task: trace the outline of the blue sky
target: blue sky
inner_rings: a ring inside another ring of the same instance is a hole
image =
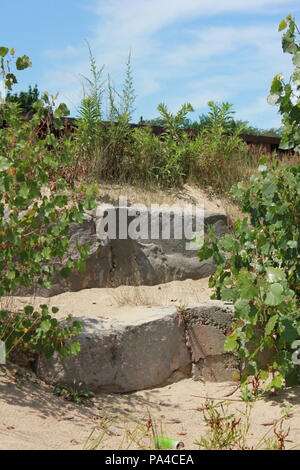
[[[104,65],[103,80],[110,73],[117,88],[121,86],[128,54],[131,48],[134,83],[137,96],[134,122],[140,117],[151,118],[158,116],[156,106],[163,101],[173,113],[185,102],[191,102],[196,112],[189,117],[197,119],[198,115],[206,112],[208,100],[227,101],[233,104],[238,119],[248,120],[251,124],[265,128],[280,126],[280,118],[276,108],[265,103],[274,74],[282,73],[288,78],[291,70],[291,56],[281,53],[281,33],[277,32],[279,21],[290,12],[300,24],[300,0],[84,0],[52,0],[46,4],[38,0],[14,0],[13,3],[1,0],[1,18],[0,45],[15,48],[17,55],[28,54],[34,67],[18,74],[19,83],[16,91],[37,83],[40,90],[52,93],[60,92],[59,99],[68,105],[74,115],[82,97],[81,75],[89,75],[88,51],[85,40],[89,42],[99,67]]]

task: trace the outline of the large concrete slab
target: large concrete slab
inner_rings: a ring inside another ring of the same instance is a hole
[[[89,246],[89,256],[86,262],[86,269],[83,273],[74,271],[66,280],[57,275],[52,282],[52,286],[49,290],[39,286],[35,288],[35,294],[47,297],[70,291],[77,291],[88,288],[107,287],[115,287],[123,285],[155,285],[175,280],[198,279],[210,276],[215,270],[215,265],[211,259],[200,262],[197,249],[188,249],[189,241],[183,232],[181,239],[174,238],[177,227],[184,227],[183,214],[177,218],[171,217],[171,235],[169,239],[165,239],[163,235],[163,213],[158,217],[159,223],[158,237],[153,237],[150,230],[147,238],[108,239],[106,243],[101,239],[99,225],[102,219],[97,210],[92,214],[86,216],[83,224],[73,224],[70,229],[69,244],[69,251],[65,259],[69,257],[76,259],[78,255],[77,244]],[[203,221],[204,233],[210,225],[214,226],[217,236],[223,235],[227,230],[226,216],[221,213],[205,212]],[[32,295],[33,289],[21,288],[15,295]],[[191,217],[191,224],[196,227],[195,217]],[[116,209],[118,219],[118,209]]]
[[[84,324],[84,328],[78,338],[81,344],[81,351],[79,355],[63,359],[56,355],[51,359],[39,358],[37,373],[40,377],[51,384],[62,383],[72,383],[74,379],[85,382],[89,388],[95,391],[128,392],[162,385],[192,374],[192,367],[195,380],[200,375],[208,380],[216,381],[233,380],[233,374],[238,368],[237,362],[232,355],[225,354],[223,349],[226,332],[232,318],[232,312],[220,301],[210,301],[193,308],[189,308],[179,314],[176,307],[131,307],[129,315],[124,315],[124,308],[105,319],[80,317]]]
[[[91,318],[84,318],[84,328],[79,338],[81,345],[81,351],[79,355],[63,359],[57,356],[50,360],[40,358],[38,368],[38,375],[49,383],[66,382],[72,382],[74,378],[84,381],[90,388],[96,391],[105,390],[116,392],[126,392],[161,385],[177,370],[185,370],[191,363],[189,352],[185,342],[185,334],[183,325],[178,326],[177,310],[173,307],[157,308],[136,307],[136,309],[131,309],[131,318],[113,318],[110,323]]]

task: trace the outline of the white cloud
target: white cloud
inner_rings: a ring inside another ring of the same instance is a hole
[[[238,110],[237,114],[237,118],[243,120],[251,122],[256,122],[258,126],[264,127],[268,128],[279,127],[281,123],[281,118],[277,111],[277,107],[273,107],[268,104],[265,96],[261,96],[255,100],[252,104],[242,108]],[[267,121],[267,125],[263,123]]]
[[[44,51],[44,55],[48,56],[47,57],[56,59],[60,58],[71,57],[75,57],[79,55],[82,50],[71,45],[69,45],[61,49],[48,49]]]
[[[244,0],[157,0],[93,0],[92,11],[98,17],[93,32],[93,37],[88,38],[94,55],[99,65],[105,64],[106,72],[110,72],[117,84],[122,80],[127,56],[131,48],[136,92],[142,100],[151,95],[160,101],[164,101],[175,111],[183,102],[190,101],[195,108],[201,108],[211,99],[218,101],[226,100],[234,103],[239,94],[256,93],[260,97],[265,89],[267,95],[270,80],[275,73],[289,71],[289,59],[282,54],[277,26],[270,22],[268,15],[271,11],[293,5],[298,6],[298,1],[288,0],[254,0],[250,3]],[[61,96],[68,96],[78,104],[81,89],[79,75],[88,73],[88,52],[82,41],[81,45],[69,45],[61,51],[47,50],[46,54],[53,59],[74,58],[71,73],[69,63],[64,67],[59,61],[56,68],[48,76],[47,84],[62,91]],[[213,16],[222,13],[232,13],[234,23],[230,26],[213,26]],[[259,22],[249,19],[246,26],[235,22],[239,13],[248,14],[250,10],[252,19],[256,12],[259,16]],[[195,29],[195,21],[207,19],[207,25],[198,30]],[[176,41],[172,42],[173,36],[168,36],[169,28],[177,28]],[[257,108],[257,112],[253,111],[253,118],[262,116]],[[175,91],[175,79],[179,82]],[[154,101],[154,109],[159,101]],[[189,26],[192,19],[193,27]]]

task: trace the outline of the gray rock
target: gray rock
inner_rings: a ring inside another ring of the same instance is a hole
[[[236,379],[239,371],[239,365],[235,356],[224,352],[225,333],[232,319],[232,312],[220,301],[212,301],[185,310],[181,322],[175,307],[136,307],[127,314],[122,309],[122,314],[110,321],[91,318],[84,318],[84,328],[78,338],[81,344],[81,351],[79,355],[63,359],[57,355],[50,359],[39,358],[37,370],[39,377],[51,384],[64,383],[73,383],[74,379],[85,382],[88,387],[95,391],[126,392],[164,385],[192,375],[195,380],[200,376],[209,381],[224,381]]]
[[[185,343],[184,326],[178,326],[177,310],[173,307],[149,309],[145,307],[139,307],[135,318],[125,323],[117,322],[110,328],[98,319],[84,319],[84,328],[80,335],[81,351],[79,355],[63,359],[56,355],[50,360],[40,357],[37,372],[41,378],[51,384],[60,383],[72,383],[74,378],[85,382],[89,388],[95,391],[126,392],[157,386],[165,383],[175,371],[188,367],[191,362],[189,352]]]
[[[192,373],[193,378],[197,380],[200,376],[209,381],[219,382],[237,380],[239,374],[240,366],[237,359],[233,354],[224,353],[224,345],[227,331],[233,318],[233,310],[232,306],[227,305],[220,301],[211,301],[206,304],[198,307],[187,309],[184,314],[186,329],[188,343],[191,351],[193,364]]]
[[[152,238],[149,224],[149,237],[145,239],[119,239],[108,239],[105,243],[99,234],[99,224],[101,220],[100,216],[87,215],[82,224],[73,224],[70,229],[69,251],[66,257],[70,257],[74,259],[78,258],[77,244],[89,246],[89,256],[86,262],[86,268],[84,272],[73,271],[69,278],[64,279],[57,275],[52,282],[52,287],[48,289],[37,287],[35,291],[36,295],[51,296],[68,291],[76,291],[87,288],[102,287],[116,287],[122,285],[156,285],[174,280],[199,279],[211,275],[216,268],[212,260],[200,261],[197,254],[197,250],[187,250],[188,239],[183,236],[182,240],[174,238],[174,234],[179,226],[184,226],[182,216],[171,220],[171,238],[163,239],[163,214],[158,216],[159,223],[158,238]],[[221,214],[206,212],[204,219],[204,228],[206,232],[209,225],[214,225],[217,236],[221,236],[227,231],[226,216]],[[17,295],[32,295],[33,289],[20,289]],[[133,217],[128,217],[127,224],[131,223]],[[117,222],[116,231],[119,236],[119,227]],[[120,209],[116,209],[117,221]],[[191,218],[191,223],[195,225],[195,218]]]
[[[205,379],[206,381],[211,382],[237,381],[240,373],[239,371],[239,367],[235,358],[232,354],[221,354],[223,355],[210,356],[204,359],[202,359],[197,363],[193,363],[192,376],[194,380],[199,380],[200,377]]]

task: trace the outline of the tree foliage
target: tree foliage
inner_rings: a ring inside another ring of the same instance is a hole
[[[244,212],[250,214],[250,227],[247,216],[236,223],[232,234],[227,234],[218,241],[212,231],[200,252],[200,259],[212,258],[218,266],[216,272],[210,279],[210,286],[215,288],[214,298],[234,302],[235,320],[232,333],[227,338],[225,347],[227,351],[237,351],[240,358],[245,362],[244,379],[249,375],[260,374],[261,378],[266,378],[266,371],[274,375],[270,386],[281,386],[284,382],[288,385],[299,383],[300,377],[299,365],[293,363],[293,342],[300,338],[300,311],[299,307],[300,293],[299,279],[300,273],[300,238],[299,225],[300,203],[300,167],[295,168],[275,165],[269,170],[265,164],[266,160],[262,159],[258,174],[252,176],[248,186],[239,183],[231,192],[241,205]]]
[[[27,122],[23,119],[19,103],[9,101],[1,106],[0,125],[0,253],[0,297],[13,294],[19,288],[40,285],[48,288],[60,262],[64,261],[64,268],[59,270],[62,276],[67,276],[72,269],[83,269],[87,250],[82,246],[78,246],[79,254],[78,259],[66,259],[68,248],[68,236],[70,223],[82,221],[85,208],[92,208],[92,201],[88,197],[84,203],[71,197],[71,190],[67,180],[64,176],[64,168],[72,162],[72,142],[66,138],[58,140],[52,132],[53,128],[58,130],[62,128],[61,117],[69,113],[66,105],[62,103],[53,110],[50,96],[46,93],[33,104],[34,113],[31,120]],[[66,345],[66,340],[78,332],[78,322],[62,328],[43,305],[39,313],[29,306],[24,309],[23,314],[9,315],[9,312],[2,312],[0,320],[0,338],[6,342],[10,350],[13,346],[26,345],[34,350],[43,349],[48,355],[57,350],[63,355],[78,351],[78,343]],[[13,49],[9,52],[8,48],[0,46],[1,72],[6,86],[9,90],[17,80],[12,72],[13,67],[21,71],[32,64],[27,56],[15,58]],[[39,131],[42,126],[44,130],[42,138]]]
[[[283,52],[292,55],[292,61],[294,68],[288,82],[285,82],[284,77],[281,73],[276,75],[272,82],[270,92],[268,99],[269,104],[274,105],[279,107],[279,111],[282,116],[283,126],[283,135],[280,147],[283,149],[293,149],[297,152],[300,152],[300,63],[300,53],[299,30],[293,18],[289,14],[286,19],[282,20],[279,26],[279,31],[285,31],[282,37],[282,46]]]
[[[9,91],[6,96],[6,102],[18,103],[20,107],[21,112],[25,115],[32,116],[35,111],[33,106],[39,99],[40,93],[36,84],[33,89],[30,84],[27,92],[23,91],[13,94]]]
[[[206,129],[210,129],[217,121],[221,122],[227,133],[231,134],[235,134],[237,131],[243,134],[268,136],[277,137],[281,137],[282,133],[281,128],[276,128],[264,129],[253,126],[247,121],[237,119],[234,117],[235,113],[232,104],[225,102],[219,103],[212,101],[208,102],[209,109],[209,113],[199,115],[198,120],[193,120],[185,116],[181,122],[181,127],[186,130],[193,130],[197,132],[201,132]],[[165,121],[162,116],[152,119],[144,119],[142,115],[138,124],[164,127]]]

